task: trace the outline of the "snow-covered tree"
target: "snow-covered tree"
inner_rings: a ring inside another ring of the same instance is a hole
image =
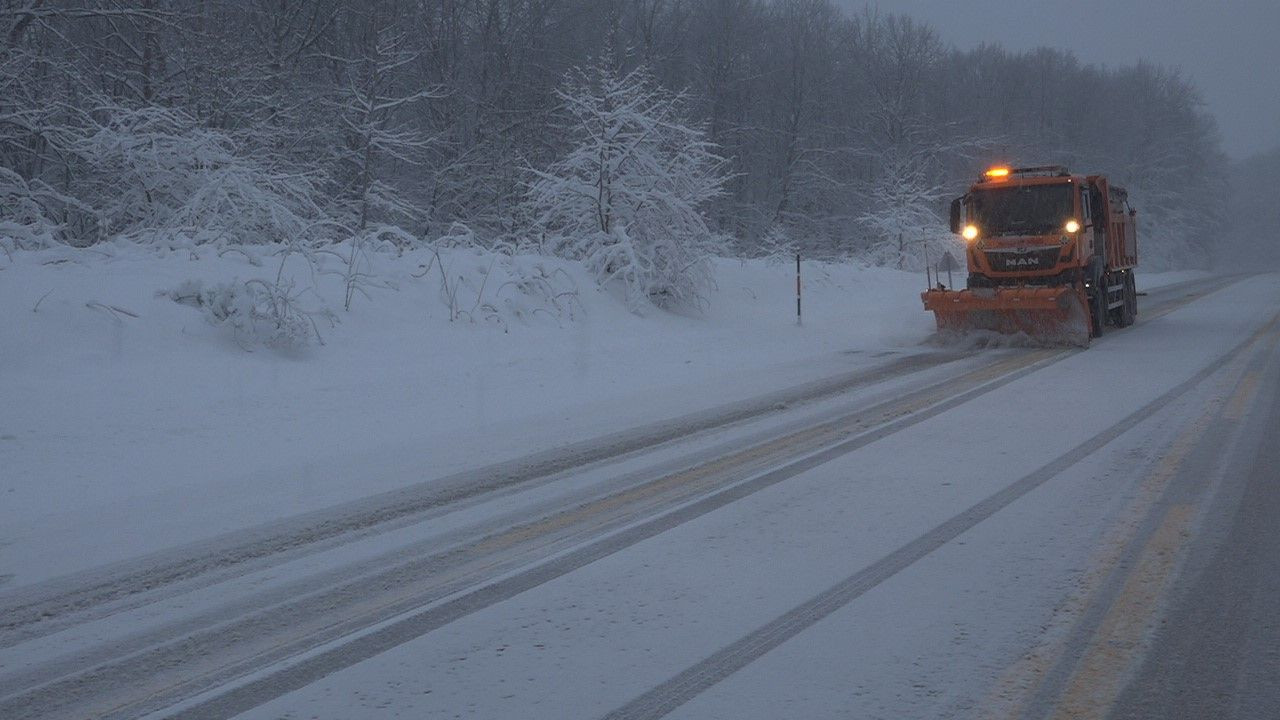
[[[199,242],[223,240],[238,243],[282,242],[296,239],[319,218],[319,211],[312,199],[315,191],[307,177],[273,172],[238,150],[228,134],[201,126],[183,112],[151,107],[134,110],[117,106],[99,108],[96,113],[106,120],[70,145],[88,169],[82,184],[88,194],[98,199],[97,216],[104,234],[139,238],[157,230],[182,233]]]
[[[942,219],[940,210],[952,192],[942,184],[922,157],[908,148],[897,148],[881,157],[881,172],[867,185],[866,193],[869,209],[857,218],[873,240],[867,250],[869,260],[874,263],[901,269],[922,267],[927,256],[935,258],[953,247],[955,239]]]
[[[431,150],[439,144],[439,138],[423,132],[412,120],[413,113],[422,113],[425,101],[442,98],[445,93],[438,88],[424,85],[409,72],[421,52],[412,45],[410,33],[398,26],[403,20],[395,3],[373,2],[354,22],[345,56],[331,58],[341,67],[344,81],[331,107],[340,124],[341,145],[336,149],[337,175],[341,183],[340,196],[350,204],[353,225],[362,232],[372,223],[391,219],[411,222],[419,219],[422,210],[397,186],[384,180],[383,174],[389,165],[422,166]]]
[[[1226,213],[1229,220],[1228,231],[1228,248],[1216,258],[1221,268],[1247,268],[1254,270],[1265,267],[1280,268],[1280,245],[1274,241],[1275,228],[1280,227],[1280,204],[1275,203],[1275,188],[1280,187],[1280,148],[1234,163],[1230,169]]]
[[[929,28],[902,17],[882,16],[868,9],[862,16],[860,43],[863,78],[871,100],[866,104],[867,132],[860,138],[863,148],[853,154],[872,171],[856,187],[865,209],[856,217],[866,236],[864,255],[874,263],[900,268],[917,268],[957,247],[944,218],[945,201],[957,194],[945,171],[945,160],[971,155],[977,143],[956,137],[954,129],[931,114],[928,101],[932,80],[946,50],[935,33]]]
[[[715,229],[734,235],[733,252],[756,256],[781,233],[808,257],[857,257],[890,264],[913,263],[913,235],[944,229],[945,203],[992,161],[1065,165],[1078,172],[1104,173],[1128,189],[1139,216],[1143,266],[1172,266],[1210,257],[1222,234],[1226,161],[1198,91],[1179,73],[1150,65],[1110,68],[1085,63],[1068,51],[1043,48],[1014,52],[992,45],[962,51],[947,46],[926,23],[874,10],[846,13],[835,0],[374,0],[168,0],[102,1],[0,0],[0,171],[0,240],[8,248],[63,242],[83,246],[142,229],[168,233],[177,217],[159,211],[172,201],[159,186],[139,205],[135,172],[209,175],[202,164],[148,170],[113,155],[129,182],[111,183],[109,164],[76,149],[106,123],[125,150],[124,133],[138,131],[161,149],[210,140],[253,166],[254,188],[305,178],[307,201],[347,228],[334,236],[377,233],[382,225],[402,226],[418,237],[437,235],[457,221],[473,229],[475,244],[495,247],[527,240],[528,166],[545,170],[588,137],[595,115],[560,129],[556,88],[604,102],[601,77],[579,74],[573,90],[559,83],[570,68],[589,64],[605,36],[636,55],[666,88],[689,88],[673,124],[707,130],[700,137],[724,157],[725,193],[698,205]],[[120,122],[99,111],[113,107],[183,115],[181,134],[168,139],[151,132],[156,122]],[[234,201],[210,222],[232,239],[257,240]],[[98,216],[120,219],[141,208],[135,220],[103,227]],[[581,136],[567,144],[556,130],[570,129]],[[213,204],[188,218],[212,218]],[[657,145],[679,145],[667,131]]]
[[[603,287],[618,284],[633,310],[648,302],[663,307],[694,306],[706,302],[712,279],[709,257],[724,248],[726,239],[707,222],[706,205],[722,194],[724,161],[700,129],[686,118],[684,98],[659,86],[644,66],[622,75],[605,59],[589,69],[573,71],[557,94],[565,108],[565,131],[572,145],[567,153],[545,170],[536,171],[528,200],[538,230],[556,254],[583,261]]]

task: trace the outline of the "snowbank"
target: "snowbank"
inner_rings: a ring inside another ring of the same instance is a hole
[[[1134,272],[1138,290],[1142,292],[1170,285],[1209,277],[1210,273],[1199,270],[1175,271],[1156,273],[1145,272],[1139,269]]]

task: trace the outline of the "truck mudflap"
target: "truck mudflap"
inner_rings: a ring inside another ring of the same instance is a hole
[[[977,331],[987,331],[1010,335],[1024,334],[1036,342],[1088,346],[1090,334],[1089,309],[1084,292],[1072,287],[1007,287],[957,290],[929,289],[921,295],[926,310],[934,312],[939,333],[948,334],[968,334]]]

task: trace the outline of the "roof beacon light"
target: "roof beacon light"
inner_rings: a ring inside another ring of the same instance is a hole
[[[1007,178],[1010,174],[1010,168],[1006,167],[995,167],[986,171],[985,176],[990,179],[1002,179]]]

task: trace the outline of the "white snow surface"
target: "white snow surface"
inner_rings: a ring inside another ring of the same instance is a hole
[[[803,263],[804,325],[796,327],[794,262],[717,260],[717,289],[702,313],[629,312],[618,298],[597,290],[580,265],[541,257],[501,258],[460,248],[442,252],[449,277],[463,279],[450,310],[432,253],[371,253],[372,271],[383,288],[356,295],[350,312],[342,311],[342,278],[310,272],[296,256],[285,265],[309,308],[331,307],[340,322],[318,321],[325,345],[283,351],[246,343],[228,328],[209,325],[198,310],[158,295],[192,279],[211,284],[277,276],[276,248],[248,248],[260,266],[238,251],[219,254],[211,247],[168,249],[121,244],[14,254],[0,265],[0,441],[0,587],[12,588],[336,504],[490,463],[753,396],[875,362],[881,353],[914,353],[932,330],[932,318],[920,308],[921,276],[891,270],[815,262]],[[551,278],[558,291],[571,291],[558,318],[541,297],[522,294],[509,282],[532,274]]]
[[[1140,292],[1175,284],[1209,277],[1210,273],[1200,270],[1171,271],[1158,273],[1149,273],[1138,269],[1135,273],[1137,287]]]
[[[1244,281],[1160,318],[1136,326],[955,408],[363,661],[243,714],[244,719],[385,717],[598,718],[762,626],[1065,453],[1191,378],[1268,321],[1280,299],[1275,275]],[[884,718],[987,717],[1025,682],[1015,664],[1059,622],[1099,554],[1108,553],[1109,531],[1140,517],[1142,487],[1177,432],[1234,387],[1216,375],[1007,507],[676,709],[674,718]],[[972,429],[982,422],[984,437],[1004,440],[975,447]]]
[[[342,278],[287,264],[308,308],[334,307],[338,325],[321,324],[325,345],[284,351],[251,343],[162,294],[188,281],[275,280],[278,263],[268,248],[222,255],[207,247],[168,250],[113,244],[89,251],[49,250],[0,259],[0,442],[0,592],[578,441],[759,395],[916,352],[931,352],[932,318],[921,309],[917,275],[851,265],[804,263],[805,324],[795,326],[793,263],[718,260],[718,287],[704,313],[631,312],[571,262],[452,249],[441,256],[456,295],[441,295],[437,257],[425,251],[370,255],[377,286],[342,311]],[[1121,332],[953,408],[403,644],[245,713],[245,717],[598,717],[789,611],[1088,439],[1208,367],[1268,319],[1280,300],[1275,275],[1245,280]],[[1009,667],[1071,618],[1071,600],[1117,529],[1139,521],[1143,480],[1185,423],[1230,388],[1208,381],[975,527],[677,708],[672,717],[974,717],[1016,695],[1025,678]],[[234,580],[236,587],[265,586],[450,531],[448,518],[429,527],[394,531]],[[68,633],[109,638],[176,619],[222,599],[225,587],[170,599],[155,618],[145,607]],[[74,638],[56,634],[20,651],[53,658]],[[1140,290],[1193,279],[1199,274],[1139,275]],[[460,511],[460,515],[508,512],[508,497]],[[567,489],[548,486],[518,496],[537,503]],[[1003,441],[975,449],[972,427]],[[591,469],[559,484],[606,481]]]

